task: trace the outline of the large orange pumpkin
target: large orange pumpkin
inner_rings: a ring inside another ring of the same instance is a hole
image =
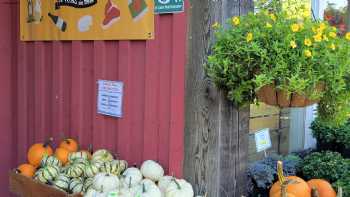
[[[283,174],[283,170],[282,163],[280,160],[278,163],[278,173],[279,181],[273,184],[272,188],[271,188],[269,193],[269,197],[281,197],[282,188],[281,185],[285,183],[285,186],[286,196],[305,197],[311,197],[311,190],[306,182],[302,179],[296,176],[292,176],[284,177]],[[286,182],[291,182],[289,183]]]
[[[63,148],[57,148],[55,151],[55,155],[57,159],[61,161],[64,166],[68,161],[68,157],[70,152],[67,149]]]
[[[38,167],[44,155],[48,155],[49,156],[53,154],[53,151],[50,145],[53,139],[51,137],[47,142],[43,143],[37,143],[33,145],[30,147],[28,152],[27,155],[28,162],[35,167]]]
[[[70,152],[74,152],[78,151],[79,146],[77,141],[73,140],[75,139],[68,138],[66,139],[65,139],[60,143],[59,147],[62,148],[63,148],[69,151]]]
[[[18,173],[30,178],[34,176],[36,169],[33,165],[29,164],[22,164],[18,166],[16,170],[17,172]]]
[[[325,180],[321,179],[312,179],[307,182],[310,188],[315,188],[317,191],[319,195],[319,197],[336,197],[336,193],[332,187],[330,183]]]

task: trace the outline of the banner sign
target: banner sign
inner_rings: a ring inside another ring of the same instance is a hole
[[[184,10],[184,0],[155,0],[155,13],[158,14],[174,13],[183,12]]]
[[[154,4],[153,0],[48,0],[20,0],[20,20],[21,40],[25,41],[42,40],[145,40],[154,38]]]

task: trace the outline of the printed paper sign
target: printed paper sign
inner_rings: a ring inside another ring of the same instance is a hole
[[[255,139],[257,152],[260,152],[266,150],[272,146],[270,137],[269,130],[268,128],[264,129],[263,129],[255,133]]]
[[[172,13],[183,12],[184,10],[184,0],[155,0],[155,13],[158,14]]]
[[[20,0],[20,25],[21,41],[48,40],[146,40],[154,38],[154,0]]]
[[[123,83],[121,82],[115,81],[99,80],[98,83],[98,104],[97,108],[98,113],[115,117],[122,117],[122,111],[123,89]]]

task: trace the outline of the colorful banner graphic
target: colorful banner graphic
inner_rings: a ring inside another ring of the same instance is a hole
[[[20,18],[21,40],[25,41],[40,40],[145,40],[154,38],[154,4],[153,0],[48,0],[20,0]]]

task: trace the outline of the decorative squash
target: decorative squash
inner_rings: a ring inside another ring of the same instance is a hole
[[[75,163],[75,164],[68,166],[67,170],[66,171],[66,175],[71,178],[75,178],[80,177],[84,174],[84,171],[85,165],[81,163]]]
[[[126,169],[123,174],[124,178],[124,184],[130,187],[136,186],[136,185],[140,183],[143,177],[142,176],[141,172],[138,168],[132,167],[127,169]]]
[[[63,165],[65,165],[68,161],[68,157],[70,152],[67,149],[63,148],[57,148],[55,151],[55,157],[59,160],[60,160]]]
[[[108,192],[113,190],[114,189],[119,187],[120,186],[120,182],[118,177],[114,175],[107,173],[99,173],[94,177],[93,186],[95,189],[102,188],[103,188],[103,192]]]
[[[79,146],[77,141],[73,140],[75,139],[68,138],[66,139],[64,139],[59,145],[60,148],[63,148],[69,151],[70,152],[74,152],[78,151]]]
[[[145,177],[152,180],[153,181],[158,181],[164,174],[164,170],[161,165],[156,162],[151,160],[148,160],[144,162],[143,163],[141,166],[141,172],[143,175]]]
[[[81,178],[74,178],[70,181],[69,186],[69,191],[74,194],[82,193],[84,188],[84,180]]]
[[[165,197],[165,193],[167,188],[172,181],[174,177],[172,176],[163,176],[158,182],[158,186],[162,194],[162,197]]]
[[[292,196],[299,197],[310,197],[311,195],[311,190],[305,181],[299,177],[293,176],[284,177],[283,172],[283,165],[281,161],[278,161],[277,165],[279,181],[273,184],[272,188],[271,188],[269,193],[269,197],[279,197],[283,196],[294,197]]]
[[[178,180],[174,178],[172,180],[166,189],[165,196],[166,197],[192,197],[194,196],[194,192],[191,184],[184,180],[183,179],[179,180]]]
[[[29,149],[28,154],[27,152],[27,157],[29,164],[33,165],[34,167],[38,167],[44,155],[49,155],[49,156],[53,154],[53,151],[51,147],[50,148],[50,143],[54,140],[51,138],[44,143],[39,143],[32,145]]]
[[[126,166],[125,163],[120,160],[113,160],[110,162],[106,162],[101,165],[99,169],[102,173],[103,172],[115,175],[119,175],[124,171]]]
[[[47,183],[53,181],[59,174],[59,168],[56,166],[48,166],[41,168],[35,173],[34,178],[34,179],[40,181],[38,182]]]
[[[69,186],[70,182],[70,178],[67,176],[63,174],[59,174],[61,175],[58,175],[58,177],[56,177],[52,183],[53,187],[54,187],[63,191],[68,191]]]
[[[119,190],[112,191],[108,193],[108,197],[110,196],[121,197],[134,197],[134,192],[129,188],[121,187],[123,188],[117,189]]]
[[[117,170],[118,169],[116,172],[117,175],[119,175],[127,169],[128,165],[127,161],[123,160],[113,160],[110,162],[114,165],[117,165],[118,166]]]
[[[105,192],[104,193],[103,189],[95,190],[97,189],[91,188],[84,194],[84,197],[105,197],[109,194]]]
[[[308,184],[310,188],[315,188],[317,191],[319,195],[319,197],[336,197],[336,193],[334,189],[332,187],[330,183],[325,180],[321,179],[314,179],[310,180],[306,183]]]
[[[62,165],[61,161],[56,158],[57,157],[50,155],[52,156],[44,155],[41,161],[41,167],[50,166],[54,166],[61,167]]]
[[[72,163],[79,159],[88,160],[89,158],[89,154],[87,152],[83,151],[78,151],[80,152],[71,152],[68,157],[68,161]]]
[[[18,166],[16,170],[16,172],[27,177],[32,178],[34,176],[36,169],[33,165],[29,164],[22,164]]]
[[[85,177],[94,177],[99,171],[99,166],[96,165],[90,162],[89,163],[85,165],[84,173]]]
[[[97,159],[97,161],[110,162],[114,159],[113,155],[107,150],[103,149],[102,149],[95,151],[92,156],[92,160],[96,161]]]
[[[91,187],[92,189],[93,183],[94,178],[90,177],[90,178],[85,179],[84,184],[84,192],[87,192]]]
[[[150,184],[144,183],[143,182],[137,191],[136,190],[136,195],[134,196],[147,197],[161,197],[161,193],[158,187],[154,184],[148,183]]]

